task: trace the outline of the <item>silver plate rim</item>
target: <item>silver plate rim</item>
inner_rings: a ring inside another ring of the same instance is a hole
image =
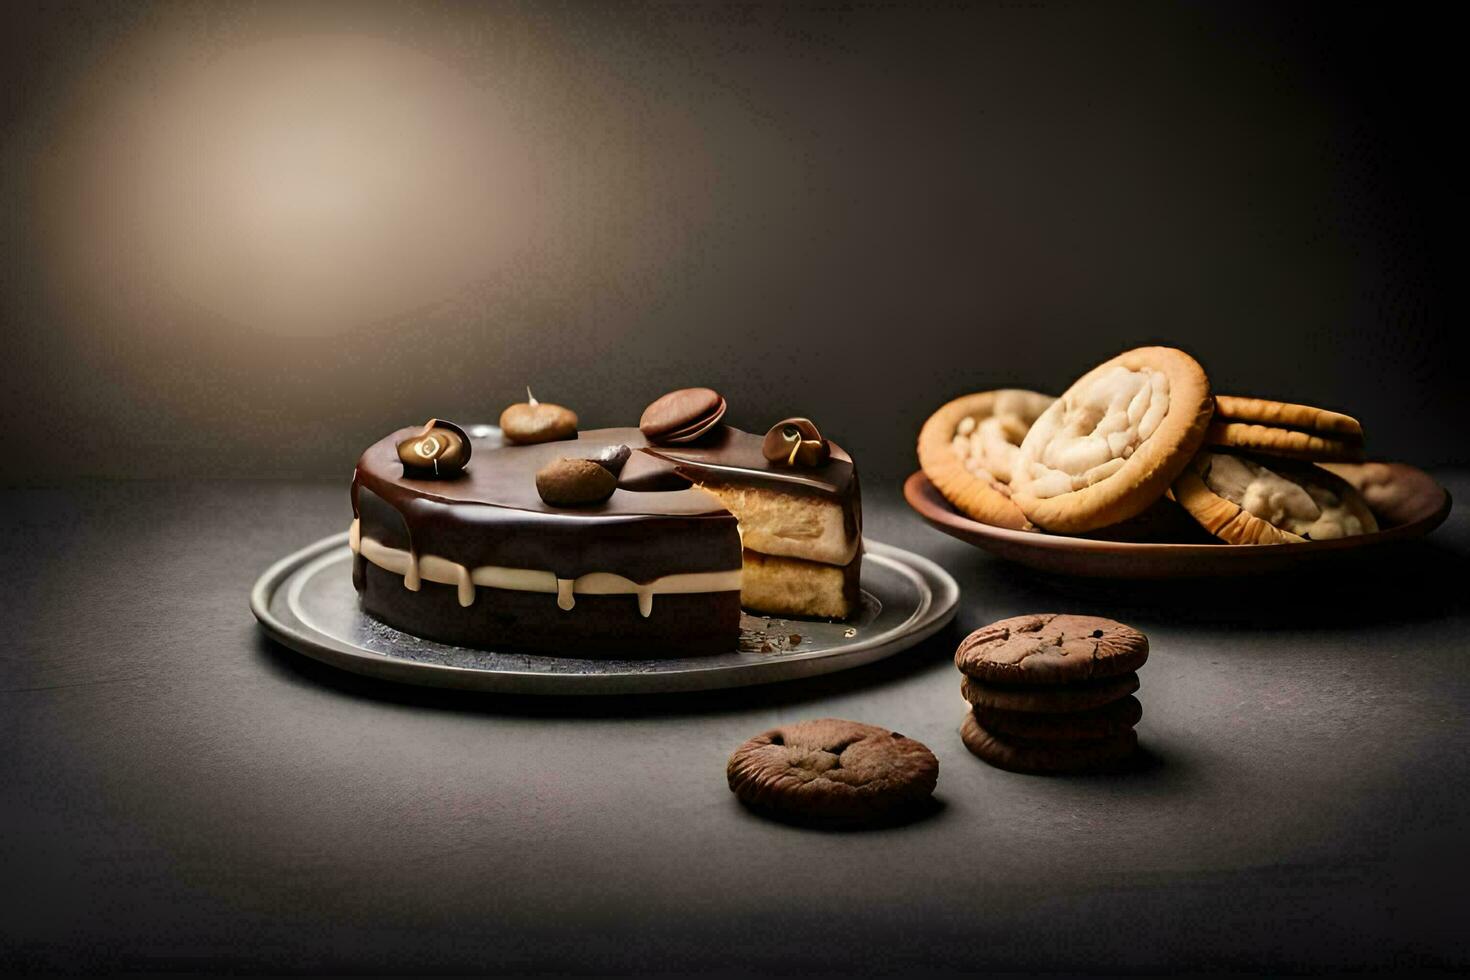
[[[341,559],[338,551],[347,547],[347,531],[322,538],[276,561],[259,576],[250,593],[250,608],[266,635],[289,649],[340,669],[395,682],[506,694],[593,695],[686,692],[757,685],[820,675],[858,667],[909,649],[946,626],[958,611],[959,588],[953,577],[932,560],[904,549],[864,538],[865,559],[881,563],[912,581],[921,599],[903,624],[876,637],[860,638],[839,648],[790,654],[769,661],[658,669],[656,660],[650,670],[589,673],[477,668],[416,661],[387,656],[324,631],[298,616],[300,625],[285,621],[270,608],[280,589],[298,589],[317,565]]]

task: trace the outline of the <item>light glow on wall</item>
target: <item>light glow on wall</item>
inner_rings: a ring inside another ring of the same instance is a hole
[[[121,262],[164,285],[181,300],[248,329],[291,334],[329,334],[368,320],[383,320],[442,298],[500,268],[532,227],[533,165],[517,137],[502,92],[475,86],[445,62],[424,51],[369,35],[311,36],[267,41],[224,50],[215,57],[161,71],[153,83],[110,94],[86,136],[87,146],[49,176],[52,201],[67,217],[57,225],[65,254],[85,265]],[[89,255],[109,246],[113,255]]]

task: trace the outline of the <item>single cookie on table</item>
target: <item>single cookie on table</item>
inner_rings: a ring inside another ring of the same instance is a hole
[[[1243,450],[1301,459],[1327,461],[1351,461],[1363,459],[1363,428],[1356,419],[1340,413],[1298,404],[1243,397],[1216,395],[1216,412],[1206,435],[1206,445]]]
[[[1136,697],[1128,695],[1095,708],[1069,713],[1045,713],[1009,711],[975,705],[971,711],[980,726],[1000,737],[1044,743],[1065,743],[1106,738],[1122,734],[1133,728],[1142,718],[1142,705]]]
[[[988,685],[1032,687],[1079,684],[1131,674],[1147,661],[1149,649],[1147,636],[1132,627],[1101,617],[1048,613],[1012,617],[975,630],[960,642],[955,655],[955,666],[968,677]]]
[[[1314,464],[1206,449],[1200,452],[1176,481],[1172,490],[1177,500],[1209,533],[1230,544],[1278,544],[1330,539],[1376,532],[1379,524],[1359,492],[1344,479]]]
[[[1011,499],[1010,483],[1019,446],[1033,423],[1055,399],[1051,396],[1020,389],[1003,389],[970,394],[950,401],[929,417],[919,433],[917,449],[920,466],[928,479],[957,511],[983,523],[1015,529],[1032,529],[1032,525]]]
[[[1020,445],[1011,481],[1012,499],[1031,522],[1046,530],[1061,532],[1089,531],[1116,524],[1143,512],[1163,495],[1202,444],[1216,404],[1204,371],[1191,356],[1175,348],[1151,347],[1127,351],[1084,374],[1034,422]]]
[[[1139,690],[1140,682],[1136,672],[1092,682],[1041,687],[1009,687],[987,684],[966,676],[962,678],[961,694],[972,706],[1014,712],[1053,714],[1079,712],[1097,708],[1126,697]]]
[[[1013,772],[1032,774],[1099,772],[1118,768],[1128,761],[1137,748],[1137,734],[1131,729],[1109,737],[1066,743],[1050,743],[1003,737],[983,727],[972,713],[966,713],[960,729],[962,741],[970,752],[990,765]]]
[[[932,752],[921,743],[881,727],[839,719],[829,718],[786,724],[751,738],[734,751],[727,764],[728,786],[744,804],[787,817],[845,823],[876,821],[902,813],[927,801],[937,784],[938,762]]]

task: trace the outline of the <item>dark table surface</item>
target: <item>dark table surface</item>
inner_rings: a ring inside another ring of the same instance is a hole
[[[809,681],[707,694],[608,699],[516,699],[397,686],[338,672],[264,640],[246,605],[251,582],[276,558],[348,524],[346,485],[197,482],[84,484],[3,491],[6,647],[0,657],[0,967],[406,971],[831,970],[835,971],[1465,966],[1470,774],[1467,562],[1470,520],[1462,507],[1433,538],[1346,575],[1200,584],[1110,586],[1036,578],[930,530],[904,508],[894,488],[866,488],[869,536],[931,555],[959,579],[963,595],[956,625],[918,648],[872,666]],[[1124,776],[1031,778],[991,769],[965,753],[956,730],[964,709],[950,657],[959,635],[1021,611],[1063,610],[1109,614],[1146,630],[1154,648],[1142,675],[1144,765]],[[937,811],[916,823],[877,831],[833,833],[769,823],[741,809],[725,787],[724,759],[744,738],[783,721],[832,715],[887,725],[928,743],[941,761]],[[1470,473],[1440,474],[1459,500],[1470,499]]]

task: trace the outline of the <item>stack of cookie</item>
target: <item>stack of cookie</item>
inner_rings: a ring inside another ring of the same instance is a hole
[[[919,461],[927,477],[957,510],[983,523],[1009,528],[1137,541],[1181,542],[1206,534],[1230,544],[1294,543],[1377,532],[1377,520],[1355,487],[1354,473],[1337,474],[1315,464],[1353,462],[1364,458],[1363,428],[1350,416],[1304,405],[1214,394],[1202,366],[1184,351],[1160,346],[1130,350],[1088,371],[1056,399],[1034,392],[1007,389],[968,395],[946,404],[925,423],[918,440]]]
[[[1123,624],[1100,617],[1036,613],[1003,620],[973,632],[958,646],[954,662],[963,675],[962,694],[971,707],[960,729],[965,746],[976,756],[998,768],[1025,773],[1063,773],[1096,771],[1120,766],[1134,754],[1137,746],[1135,727],[1143,711],[1134,693],[1140,685],[1136,671],[1147,659],[1149,646],[1144,634]]]

